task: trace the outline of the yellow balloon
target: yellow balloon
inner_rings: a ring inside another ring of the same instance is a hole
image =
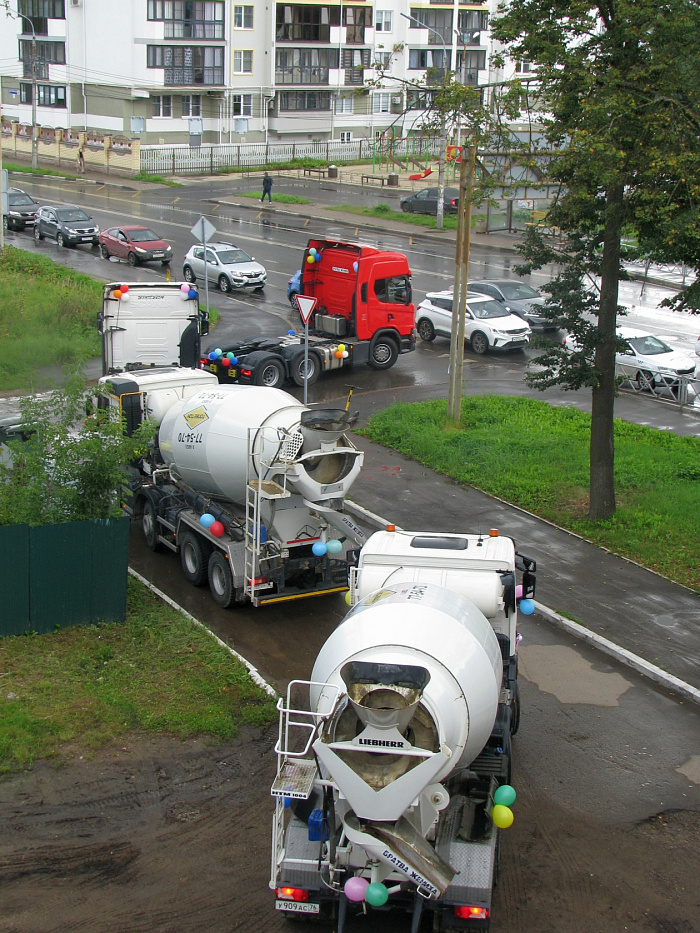
[[[350,591],[346,591],[344,599],[345,597],[346,604],[350,605],[351,598]]]
[[[341,352],[345,351],[346,347],[345,344],[342,343],[338,345],[338,350]]]
[[[492,808],[492,821],[499,829],[506,829],[510,827],[515,819],[512,810],[506,806],[497,804]]]

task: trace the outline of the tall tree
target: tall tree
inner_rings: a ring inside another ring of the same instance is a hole
[[[543,368],[530,379],[537,386],[592,387],[589,516],[593,521],[611,516],[615,509],[613,413],[616,390],[615,363],[619,281],[626,277],[620,258],[623,233],[636,237],[639,250],[657,260],[681,262],[700,270],[700,4],[695,0],[573,0],[512,0],[492,21],[493,36],[503,43],[509,58],[529,61],[535,78],[527,97],[534,101],[547,145],[555,152],[550,163],[550,176],[561,183],[562,196],[552,204],[546,223],[563,231],[560,243],[531,230],[522,249],[526,261],[519,271],[531,271],[553,261],[563,269],[548,288],[552,297],[550,315],[575,336],[573,347],[552,347],[540,358]],[[700,310],[700,279],[679,298],[677,305]],[[591,280],[600,280],[599,291],[591,292]]]

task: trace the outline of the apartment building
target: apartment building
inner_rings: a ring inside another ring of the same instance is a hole
[[[477,86],[488,83],[491,43],[488,26],[492,0],[485,3],[379,0],[234,3],[229,0],[125,0],[118,4],[100,0],[11,0],[8,18],[0,6],[0,98],[3,118],[30,124],[33,106],[39,126],[141,138],[142,143],[299,142],[420,133],[425,113],[425,94],[410,85],[437,82],[445,70],[454,71],[461,82]]]

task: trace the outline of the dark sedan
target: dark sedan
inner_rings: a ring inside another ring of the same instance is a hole
[[[520,317],[529,324],[533,332],[538,333],[557,330],[556,325],[545,317],[540,311],[546,300],[542,295],[530,286],[516,279],[506,279],[502,280],[491,280],[469,281],[469,290],[487,295],[501,302],[509,312]]]
[[[39,206],[37,202],[25,192],[17,188],[8,188],[8,212],[3,214],[3,225],[5,230],[22,230],[27,226],[33,226]]]
[[[439,187],[428,187],[401,199],[400,205],[402,211],[433,215],[437,215]],[[443,208],[445,214],[457,214],[459,203],[459,188],[447,187],[444,189]]]
[[[125,260],[133,267],[146,262],[158,261],[167,266],[172,259],[173,252],[171,246],[148,227],[136,225],[124,225],[103,230],[99,238],[101,254],[103,258],[108,259],[112,256]]]

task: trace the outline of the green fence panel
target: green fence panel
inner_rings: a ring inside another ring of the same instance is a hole
[[[92,530],[91,601],[91,621],[124,622],[126,618],[130,518],[126,515],[122,518],[90,523]]]
[[[30,608],[29,559],[30,528],[26,525],[0,526],[0,591],[2,603],[0,614],[0,636],[21,635],[29,629]]]
[[[63,627],[75,624],[85,624],[90,622],[90,585],[92,558],[92,537],[89,523],[76,522],[35,527],[31,529],[30,546],[30,628],[40,634],[51,632],[58,626]]]

